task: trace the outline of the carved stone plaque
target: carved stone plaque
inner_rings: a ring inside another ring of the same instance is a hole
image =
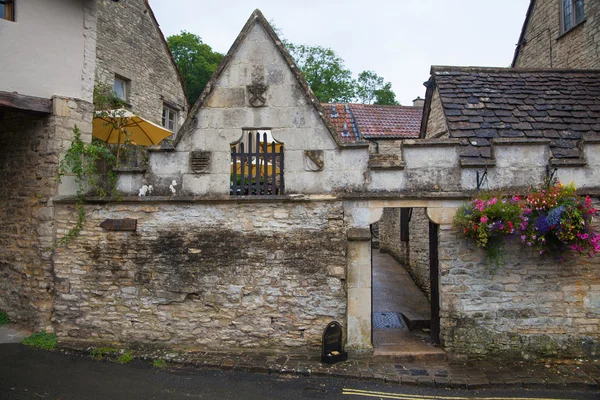
[[[192,151],[190,154],[190,168],[192,173],[198,174],[207,172],[210,162],[210,152],[198,151]]]
[[[323,170],[324,166],[324,155],[323,150],[304,150],[304,154],[307,160],[307,170],[315,172]]]
[[[128,219],[107,219],[103,221],[100,225],[103,229],[111,231],[136,231],[137,227],[137,219],[132,219],[126,218]]]
[[[250,95],[249,100],[249,104],[253,107],[260,107],[265,106],[266,102],[266,98],[264,95],[268,87],[264,84],[259,83],[255,83],[255,84],[247,86]]]

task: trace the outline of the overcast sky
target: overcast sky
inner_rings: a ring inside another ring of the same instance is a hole
[[[259,8],[269,21],[273,21],[287,39],[294,43],[325,46],[335,50],[355,76],[363,70],[373,70],[392,84],[398,100],[404,105],[411,105],[414,98],[426,94],[422,83],[428,79],[430,65],[509,66],[511,61],[530,0],[305,0],[301,1],[277,0],[224,0],[220,1],[174,0],[149,0],[165,37],[185,30],[198,35],[217,52],[226,53],[254,9]]]

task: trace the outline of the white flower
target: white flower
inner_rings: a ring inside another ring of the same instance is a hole
[[[174,195],[176,192],[176,190],[173,185],[170,185],[169,188]]]
[[[149,189],[149,187],[145,185],[139,189],[139,197],[144,197],[148,191]]]
[[[174,186],[178,185],[177,184],[176,180],[173,180],[171,185]]]
[[[152,192],[153,191],[153,187],[154,186],[150,185],[148,187],[148,192]]]

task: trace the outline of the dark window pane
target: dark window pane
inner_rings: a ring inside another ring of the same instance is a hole
[[[581,22],[584,18],[584,1],[582,0],[576,0],[575,3],[575,22],[576,24]]]
[[[564,31],[567,31],[573,27],[572,20],[573,9],[572,8],[572,1],[574,0],[563,0],[563,23]]]

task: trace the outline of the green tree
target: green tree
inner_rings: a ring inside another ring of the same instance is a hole
[[[189,104],[193,105],[200,95],[224,56],[217,52],[213,51],[211,47],[203,42],[199,36],[183,30],[180,34],[169,36],[167,40],[168,45],[173,55],[183,79],[185,87],[187,92]]]
[[[319,46],[298,45],[287,42],[285,44],[288,50],[297,63],[298,67],[319,101],[324,103],[339,102],[350,102],[355,98],[356,92],[356,82],[352,77],[352,72],[344,67],[344,62],[332,49]]]
[[[395,98],[395,94],[391,89],[391,83],[387,82],[384,82],[384,78],[379,76],[373,71],[364,71],[359,74],[357,84],[357,95],[358,101],[364,104],[370,104],[374,102],[374,104],[386,105],[390,104],[397,105],[398,103]]]
[[[375,91],[375,99],[374,104],[383,105],[399,105],[399,103],[396,99],[395,93],[392,91],[390,82],[386,82],[384,87],[380,89]]]

